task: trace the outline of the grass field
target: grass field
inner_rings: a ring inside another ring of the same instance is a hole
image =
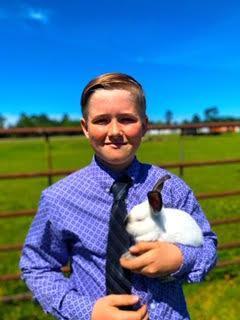
[[[182,137],[178,136],[159,136],[147,137],[138,153],[138,158],[142,161],[156,164],[179,161],[227,159],[232,158],[240,158],[240,134],[227,134],[219,136]],[[233,266],[227,268],[212,271],[205,282],[200,284],[188,285],[184,287],[192,319],[226,320],[237,320],[240,312],[240,307],[238,300],[240,293],[240,280],[239,267]],[[9,173],[47,170],[46,154],[46,147],[43,139],[37,138],[29,139],[0,139],[0,173]],[[184,180],[191,186],[195,193],[232,190],[239,189],[240,173],[240,163],[230,165],[223,165],[184,169]],[[0,180],[0,211],[36,208],[41,191],[47,186],[47,178],[34,178],[35,179]],[[85,138],[81,137],[58,137],[51,139],[51,144],[53,159],[53,169],[73,169],[80,168],[89,163],[92,157],[92,152]],[[200,202],[208,218],[211,219],[240,216],[240,196],[232,196],[232,197],[204,200]],[[43,314],[39,307],[30,302],[24,302],[7,305],[0,305],[0,319],[7,320],[53,319],[51,317]],[[32,219],[28,217],[8,219],[0,219],[0,244],[23,242]],[[217,226],[213,229],[217,233],[220,243],[224,243],[239,240],[240,223],[221,226]],[[1,253],[0,274],[17,272],[19,252]],[[25,286],[21,281],[9,282],[0,284],[0,296],[20,293],[26,290]],[[240,248],[219,252],[219,259],[229,259],[240,255]],[[178,175],[178,169],[171,170]]]

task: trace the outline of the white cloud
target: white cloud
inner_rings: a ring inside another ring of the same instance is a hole
[[[30,20],[31,20],[44,24],[48,24],[49,20],[49,14],[47,12],[40,9],[38,9],[28,8],[26,14],[26,18]]]
[[[3,116],[6,120],[5,125],[6,127],[11,125],[15,125],[19,117],[18,115],[14,114],[6,113],[1,114],[3,115]]]
[[[3,20],[7,20],[17,22],[24,20],[30,22],[39,23],[37,24],[45,25],[49,24],[50,20],[49,21],[50,15],[50,11],[47,9],[29,7],[22,5],[21,7],[15,8],[10,8],[4,9],[6,8],[0,8],[0,21]]]

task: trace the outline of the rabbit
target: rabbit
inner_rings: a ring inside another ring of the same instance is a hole
[[[201,229],[191,215],[182,210],[173,208],[165,208],[162,203],[162,197],[160,191],[162,188],[164,181],[170,178],[170,175],[166,175],[156,184],[152,191],[147,194],[148,199],[132,208],[127,217],[126,224],[126,229],[136,242],[143,241],[164,241],[172,243],[177,243],[197,247],[203,245],[203,237]]]

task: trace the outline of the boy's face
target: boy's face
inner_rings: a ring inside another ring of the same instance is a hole
[[[111,90],[97,89],[90,98],[88,106],[88,115],[87,119],[82,119],[81,123],[85,135],[89,140],[98,158],[105,164],[114,170],[123,170],[131,163],[146,131],[147,127],[147,118],[140,115],[140,113],[130,92],[126,90],[117,89]]]

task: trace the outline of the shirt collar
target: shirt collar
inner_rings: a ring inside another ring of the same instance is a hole
[[[142,164],[138,161],[136,157],[134,158],[132,162],[127,169],[121,172],[116,172],[100,162],[96,156],[94,154],[92,161],[90,165],[90,168],[92,168],[94,173],[94,179],[95,179],[100,183],[102,187],[106,189],[106,190],[110,188],[114,180],[116,180],[120,175],[125,174],[129,175],[130,176],[132,180],[134,185],[139,182],[140,173]]]

